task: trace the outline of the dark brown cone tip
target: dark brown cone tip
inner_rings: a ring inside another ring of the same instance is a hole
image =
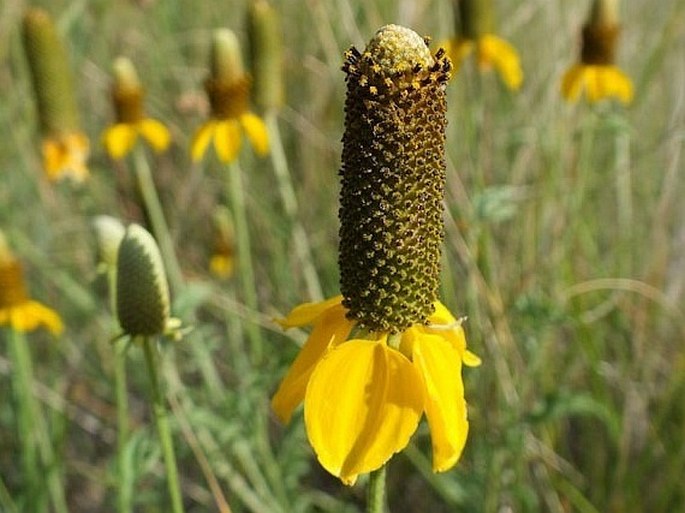
[[[582,36],[581,62],[590,65],[612,65],[615,61],[615,55],[618,37],[620,32],[620,27],[617,25],[598,25],[590,24],[583,27]]]

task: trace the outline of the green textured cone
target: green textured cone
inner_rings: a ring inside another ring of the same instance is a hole
[[[445,182],[445,145],[446,111],[445,86],[452,66],[441,50],[433,57],[422,37],[408,29],[391,25],[381,28],[361,55],[354,47],[347,52],[343,69],[347,74],[346,112],[341,171],[340,240],[339,262],[344,306],[349,310],[348,316],[364,328],[376,332],[399,332],[414,324],[423,323],[434,310],[439,284],[441,246],[443,237],[443,202]]]
[[[169,289],[160,253],[152,235],[139,225],[134,224],[129,226],[119,246],[117,261],[117,315],[123,331],[130,335],[142,335],[149,336],[163,333],[169,321]]]
[[[470,40],[475,40],[487,33],[492,33],[494,30],[494,12],[492,0],[453,0],[455,7],[455,17],[458,12],[457,29],[457,34],[463,38]]]
[[[284,101],[283,71],[282,67],[283,55],[283,46],[279,15],[270,5],[267,0],[256,0],[250,3],[248,11],[248,32],[250,44],[251,60],[251,69],[253,81],[253,98],[256,105],[263,110],[281,109]]]
[[[79,119],[72,76],[65,48],[49,15],[41,9],[31,8],[25,13],[23,27],[24,45],[33,81],[41,130],[44,135],[79,130]]]

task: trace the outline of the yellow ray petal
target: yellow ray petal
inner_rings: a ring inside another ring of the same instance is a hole
[[[621,71],[621,69],[616,66],[608,66],[604,68],[602,80],[605,86],[605,96],[613,96],[617,98],[626,105],[631,102],[633,98],[633,86],[629,77]]]
[[[514,90],[518,90],[522,84],[523,78],[523,74],[518,55],[514,47],[506,41],[498,37],[491,34],[487,34],[478,40],[478,55],[479,65],[482,67],[494,66],[509,89]]]
[[[156,151],[160,152],[167,149],[171,140],[171,135],[165,125],[158,121],[147,117],[138,123],[138,129],[140,133],[150,144]]]
[[[298,327],[311,324],[325,311],[336,305],[341,304],[342,299],[342,295],[338,295],[321,302],[310,302],[299,305],[292,310],[284,319],[276,320],[280,326],[285,329],[293,327]]]
[[[349,335],[353,324],[345,319],[343,307],[339,304],[324,311],[316,323],[312,332],[296,358],[272,399],[271,406],[274,411],[281,421],[285,423],[289,422],[293,411],[303,400],[305,396],[305,391],[312,372],[323,356],[329,349],[345,341]]]
[[[218,122],[214,138],[214,144],[219,158],[222,162],[227,163],[234,161],[237,157],[241,144],[241,135],[239,123],[234,119],[227,119]]]
[[[584,83],[584,66],[577,64],[567,70],[563,77],[562,82],[561,89],[563,97],[568,101],[577,101],[583,89]]]
[[[46,137],[43,141],[42,147],[44,166],[48,178],[52,181],[60,180],[64,177],[68,177],[77,182],[82,182],[90,175],[86,164],[89,154],[89,140],[87,136],[80,132],[69,132]]]
[[[107,128],[103,135],[103,141],[106,150],[109,156],[114,159],[120,159],[126,156],[132,150],[137,138],[137,132],[134,126],[124,123],[118,123]]]
[[[342,480],[346,484],[353,484],[358,474],[373,471],[382,466],[392,455],[405,447],[418,424],[424,406],[424,396],[421,378],[416,369],[402,354],[388,347],[384,341],[353,340],[342,344],[328,353],[315,369],[307,388],[305,400],[305,422],[309,439],[322,466]]]
[[[421,335],[413,343],[413,362],[423,378],[426,390],[425,410],[431,433],[433,452],[433,471],[438,472],[446,471],[456,464],[463,450],[468,435],[468,424],[463,384],[461,374],[461,355],[454,345],[436,335]]]
[[[241,115],[240,120],[245,132],[255,151],[258,155],[263,156],[268,153],[269,147],[268,133],[265,125],[261,118],[254,114],[249,112]]]
[[[60,333],[63,329],[63,324],[57,313],[53,310],[35,301],[30,300],[11,308],[9,313],[11,326],[16,330],[24,332],[33,331],[41,325],[45,326],[50,332],[56,335]]]
[[[214,120],[210,120],[205,123],[196,131],[191,144],[191,159],[196,162],[202,159],[213,136],[217,126],[217,122]]]

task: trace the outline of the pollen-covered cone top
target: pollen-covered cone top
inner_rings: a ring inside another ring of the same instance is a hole
[[[134,336],[139,335],[150,336],[164,333],[168,327],[170,319],[170,309],[169,290],[161,255],[152,235],[141,226],[133,224],[128,227],[124,237],[119,246],[117,261],[117,315],[121,326],[125,333]]]
[[[449,78],[450,62],[441,53],[431,55],[426,42],[412,30],[389,24],[378,31],[362,54],[353,48],[347,52],[343,69],[347,74],[346,111],[341,170],[340,243],[339,260],[343,304],[349,311],[348,316],[363,328],[376,332],[400,332],[414,324],[423,323],[433,312],[439,285],[440,259],[443,231],[442,206],[445,182],[444,150],[446,121],[445,85]]]

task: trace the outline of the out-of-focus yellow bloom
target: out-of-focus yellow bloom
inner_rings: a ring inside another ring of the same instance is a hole
[[[615,97],[625,104],[631,103],[633,96],[633,86],[630,78],[615,65],[593,65],[580,63],[572,66],[564,75],[561,87],[564,98],[570,101],[577,101],[584,91],[588,101],[593,103],[606,98]]]
[[[44,168],[48,178],[52,181],[57,181],[65,177],[71,178],[76,182],[83,182],[89,175],[89,171],[86,165],[90,149],[88,137],[80,131],[57,133],[44,137],[42,143],[42,149]]]
[[[512,90],[519,90],[523,80],[523,74],[519,57],[514,47],[503,39],[495,35],[494,9],[491,0],[453,0],[453,8],[456,25],[455,37],[439,45],[444,48],[454,67],[455,74],[469,55],[474,52],[480,71],[486,71],[492,69],[496,70],[507,87]]]
[[[164,151],[169,145],[171,137],[167,128],[160,121],[144,116],[142,101],[144,92],[135,69],[129,59],[120,57],[115,60],[113,67],[114,73],[114,82],[112,90],[112,98],[117,121],[104,132],[103,139],[108,154],[115,159],[121,159],[129,153],[140,135],[157,151]]]
[[[211,118],[198,129],[191,144],[191,156],[194,161],[199,161],[204,155],[212,140],[219,158],[222,162],[232,162],[237,158],[242,142],[242,133],[244,132],[258,155],[267,155],[269,147],[267,129],[261,118],[249,111],[248,105],[250,84],[250,79],[244,71],[236,37],[229,29],[220,29],[215,34],[212,49],[212,72],[204,84],[211,106]]]
[[[462,326],[440,302],[435,303],[435,313],[429,317],[427,324],[413,325],[398,335],[393,345],[387,333],[358,334],[348,339],[356,323],[347,319],[340,295],[319,303],[306,303],[295,308],[280,324],[285,328],[313,325],[313,330],[272,400],[272,408],[283,422],[288,422],[295,407],[304,401],[307,434],[321,464],[347,484],[354,484],[358,474],[370,472],[382,466],[392,455],[405,447],[425,412],[430,427],[433,450],[433,469],[437,472],[446,471],[458,461],[467,438],[468,424],[461,371],[462,365],[477,366],[481,360],[467,349]]]
[[[563,76],[561,87],[562,94],[568,101],[577,101],[584,91],[589,102],[593,103],[608,98],[616,98],[625,104],[631,103],[634,94],[631,80],[615,63],[615,56],[620,27],[618,23],[618,0],[595,0],[592,5],[587,22],[582,31],[582,42],[580,62],[570,67]]]
[[[442,43],[454,66],[456,74],[464,61],[471,53],[475,51],[477,62],[480,69],[484,71],[495,68],[508,88],[515,91],[519,89],[524,79],[519,57],[514,47],[506,41],[492,34],[485,34],[475,40],[455,38]]]
[[[24,332],[32,331],[41,326],[46,327],[52,334],[57,335],[63,330],[63,324],[58,314],[53,310],[36,301],[30,299],[26,291],[22,268],[21,264],[11,253],[5,243],[4,238],[0,232],[0,326],[6,325],[17,331]]]
[[[31,73],[42,137],[42,148],[44,168],[49,179],[55,181],[65,177],[81,182],[87,178],[89,174],[86,164],[89,154],[89,141],[86,135],[81,131],[74,86],[66,50],[49,15],[43,10],[36,8],[29,8],[25,14],[23,27],[24,45]]]
[[[224,279],[230,278],[233,274],[235,266],[234,229],[231,215],[229,210],[223,206],[218,206],[213,213],[213,229],[214,233],[213,250],[213,254],[210,259],[209,266],[210,272],[219,278]]]

